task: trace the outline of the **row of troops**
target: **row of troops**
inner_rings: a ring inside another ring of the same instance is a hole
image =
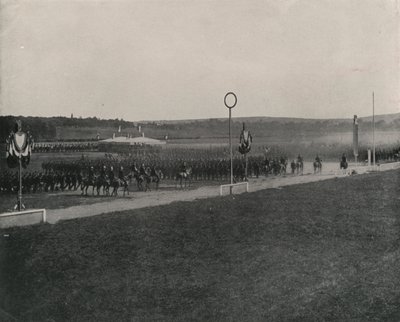
[[[79,160],[69,161],[51,161],[42,163],[42,172],[25,173],[23,180],[26,191],[35,191],[41,190],[52,191],[58,188],[77,189],[81,183],[83,177],[106,176],[112,180],[116,177],[123,181],[129,173],[135,172],[145,176],[155,172],[162,173],[162,178],[174,180],[179,172],[190,170],[192,180],[228,180],[230,175],[230,160],[226,158],[201,158],[197,160],[192,158],[184,162],[182,159],[166,158],[165,155],[161,157],[156,154],[134,159],[130,156],[116,156],[110,155],[102,159],[88,159],[83,157]],[[274,175],[285,174],[289,165],[293,174],[298,166],[303,163],[303,158],[299,155],[290,162],[286,156],[267,158],[260,156],[250,156],[248,159],[247,176]],[[13,172],[2,172],[0,183],[0,191],[13,191],[18,185],[17,174]],[[233,173],[236,180],[246,180],[244,158],[234,158],[233,163]],[[323,161],[317,156],[315,162]]]
[[[400,159],[400,146],[399,148],[387,149],[376,149],[375,153],[375,157],[377,162],[382,161],[399,161]],[[359,160],[368,160],[368,154],[367,150],[363,150],[359,152]]]
[[[51,171],[69,173],[67,172],[82,173],[88,173],[91,168],[96,175],[103,171],[112,172],[111,176],[115,176],[116,172],[122,170],[125,176],[137,168],[148,169],[154,169],[162,171],[164,179],[175,179],[178,172],[182,171],[182,164],[186,163],[185,167],[190,170],[193,180],[223,180],[229,178],[230,172],[230,160],[221,158],[215,159],[202,159],[198,160],[190,159],[185,160],[181,159],[147,158],[145,157],[140,159],[124,158],[87,160],[79,160],[71,162],[54,161],[43,163],[42,167],[45,172]],[[264,174],[274,173],[275,166],[284,164],[286,170],[287,162],[287,157],[273,158],[265,158],[261,156],[248,157],[248,176],[258,176]],[[233,159],[233,172],[236,177],[243,177],[245,170],[245,163],[242,157]]]
[[[36,152],[41,153],[45,153],[68,152],[80,152],[97,151],[98,149],[98,143],[96,142],[86,142],[84,143],[55,143],[57,144],[49,143],[35,143],[34,150]]]
[[[141,159],[121,158],[112,159],[109,158],[105,159],[97,159],[93,160],[85,159],[70,161],[51,161],[42,163],[42,171],[24,172],[23,177],[24,192],[49,191],[68,189],[72,189],[76,190],[80,185],[84,177],[106,176],[111,180],[118,178],[125,181],[126,176],[134,172],[145,176],[157,173],[163,174],[161,179],[167,179],[174,180],[179,172],[186,171],[190,171],[191,178],[194,180],[228,180],[230,175],[230,159],[224,159],[181,160],[145,158]],[[277,165],[288,159],[280,158],[266,159],[262,157],[249,157],[248,162],[248,176],[257,176],[267,174],[279,174]],[[18,187],[18,177],[17,172],[7,171],[0,173],[0,192],[7,192],[15,191]],[[245,180],[245,164],[243,159],[237,158],[233,160],[233,172],[236,180]]]
[[[74,173],[67,175],[59,171],[57,172],[50,172],[35,171],[33,172],[27,172],[22,174],[22,189],[23,193],[37,192],[44,191],[46,192],[66,189],[75,190],[79,187],[82,181],[82,176],[78,173]],[[18,172],[5,171],[0,173],[0,193],[10,193],[18,191],[19,187],[19,181]]]

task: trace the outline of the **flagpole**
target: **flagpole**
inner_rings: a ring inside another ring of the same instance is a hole
[[[21,211],[22,209],[22,169],[21,154],[19,157],[19,184],[18,201],[18,211]]]
[[[235,107],[237,103],[237,99],[236,95],[232,92],[228,92],[225,96],[224,98],[224,102],[225,106],[229,109],[229,137],[230,157],[230,194],[232,194],[233,174],[233,153],[232,149],[231,130],[231,120],[232,114],[231,109]],[[227,102],[227,98],[228,96],[232,96],[234,97],[234,101],[233,104],[229,105]]]
[[[229,137],[230,155],[230,184],[233,184],[233,158],[231,134],[231,108],[229,108]],[[230,191],[232,194],[232,187],[230,187]]]
[[[376,163],[375,148],[375,122],[374,105],[374,91],[372,94],[373,116],[373,164],[375,170]]]

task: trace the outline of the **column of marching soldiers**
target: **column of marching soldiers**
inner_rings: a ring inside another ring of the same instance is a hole
[[[219,149],[214,150],[173,149],[158,153],[150,153],[138,156],[105,154],[104,158],[92,159],[83,157],[79,160],[69,161],[50,161],[42,163],[42,171],[24,172],[23,177],[23,189],[25,193],[29,192],[66,190],[77,190],[86,176],[91,172],[96,175],[106,174],[110,177],[124,176],[140,169],[144,171],[157,171],[163,175],[160,179],[175,180],[177,175],[182,169],[182,164],[191,169],[191,179],[195,181],[228,181],[230,176],[230,160],[228,156],[223,157]],[[262,175],[283,175],[288,171],[295,175],[294,160],[289,163],[286,156],[267,157],[260,155],[248,157],[248,177],[258,177]],[[11,193],[18,190],[18,172],[2,171],[0,175],[0,193]],[[245,173],[245,164],[242,157],[236,156],[233,161],[233,173],[236,181],[246,180]],[[399,160],[398,150],[391,152],[377,151],[377,160]],[[302,160],[299,154],[296,162]]]
[[[69,143],[64,142],[60,143],[35,143],[34,148],[35,152],[38,153],[49,153],[66,152],[70,152],[97,151],[98,147],[98,142],[91,142],[73,143]]]

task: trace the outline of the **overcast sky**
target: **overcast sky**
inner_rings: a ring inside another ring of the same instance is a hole
[[[223,103],[225,92],[234,91],[238,97],[238,103],[233,112],[233,116],[269,116],[325,118],[352,118],[353,114],[363,116],[372,114],[372,91],[375,92],[376,114],[400,113],[400,51],[399,2],[392,0],[334,0],[195,1],[191,0],[117,1],[72,0],[35,1],[1,0],[1,92],[0,115],[71,116],[94,116],[105,118],[132,120],[204,118],[226,117],[228,113]]]

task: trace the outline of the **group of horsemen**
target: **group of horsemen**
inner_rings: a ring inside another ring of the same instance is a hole
[[[132,159],[122,160],[115,160],[99,159],[97,160],[77,160],[70,162],[54,161],[41,164],[44,172],[32,172],[24,173],[23,184],[25,192],[64,190],[64,189],[77,190],[84,182],[92,184],[98,179],[112,183],[118,181],[120,186],[126,186],[131,179],[140,179],[147,182],[151,177],[156,181],[166,178],[172,180],[176,180],[178,176],[183,179],[204,180],[214,180],[223,181],[229,179],[230,163],[228,159],[218,159],[199,162],[193,160],[185,161],[181,160],[171,164],[156,160],[148,166],[141,160],[136,161]],[[271,175],[285,174],[288,162],[287,157],[273,158],[269,159],[261,156],[254,156],[248,158],[248,176]],[[18,186],[18,176],[12,172],[0,173],[0,192],[13,192]],[[234,159],[233,173],[236,181],[246,180],[244,164],[243,160]],[[303,166],[303,157],[299,154],[290,164],[292,174],[302,174]],[[314,170],[316,165],[321,171],[322,159],[317,155],[314,162]],[[341,160],[347,163],[345,155],[343,155]]]
[[[93,192],[96,186],[98,194],[101,186],[103,187],[103,192],[111,186],[113,189],[113,194],[117,195],[118,187],[122,186],[124,188],[124,192],[129,191],[128,186],[129,182],[133,179],[135,179],[139,190],[143,190],[147,191],[151,187],[148,185],[152,182],[155,182],[157,187],[162,175],[154,166],[147,168],[143,162],[138,168],[136,163],[132,163],[129,174],[125,175],[124,167],[120,165],[115,177],[114,166],[112,165],[108,166],[103,165],[99,173],[95,173],[94,166],[91,165],[87,173],[87,177],[82,177],[82,193],[87,192],[88,186],[93,186]]]

